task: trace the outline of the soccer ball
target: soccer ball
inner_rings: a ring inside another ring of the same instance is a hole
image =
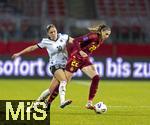
[[[107,109],[107,107],[103,102],[99,102],[94,105],[94,109],[96,113],[101,114],[106,113]]]

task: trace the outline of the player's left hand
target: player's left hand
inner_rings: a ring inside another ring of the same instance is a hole
[[[16,54],[13,54],[11,58],[14,59],[19,56],[21,55],[18,53],[14,53]]]
[[[79,52],[82,57],[87,57],[88,56],[85,52],[81,50],[80,52]]]

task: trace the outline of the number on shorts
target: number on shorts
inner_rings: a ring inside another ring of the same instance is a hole
[[[75,60],[74,59],[71,63],[71,66],[75,67],[79,67],[79,62],[78,62]]]

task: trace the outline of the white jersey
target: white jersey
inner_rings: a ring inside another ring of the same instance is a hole
[[[68,42],[69,36],[67,34],[63,34],[59,33],[58,35],[58,39],[55,41],[52,40],[48,38],[43,38],[41,42],[37,44],[39,45],[38,46],[41,48],[46,48],[49,56],[49,62],[50,66],[56,65],[57,64],[61,64],[65,65],[67,62],[67,58],[68,56],[66,48],[67,40]]]

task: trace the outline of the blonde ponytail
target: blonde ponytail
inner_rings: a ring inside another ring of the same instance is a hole
[[[110,30],[111,30],[110,27],[105,24],[100,24],[99,25],[92,27],[90,27],[87,29],[91,32],[100,33],[103,29]]]
[[[88,30],[92,32],[97,32],[97,31],[99,27],[100,26],[97,26],[93,27],[88,27]]]

